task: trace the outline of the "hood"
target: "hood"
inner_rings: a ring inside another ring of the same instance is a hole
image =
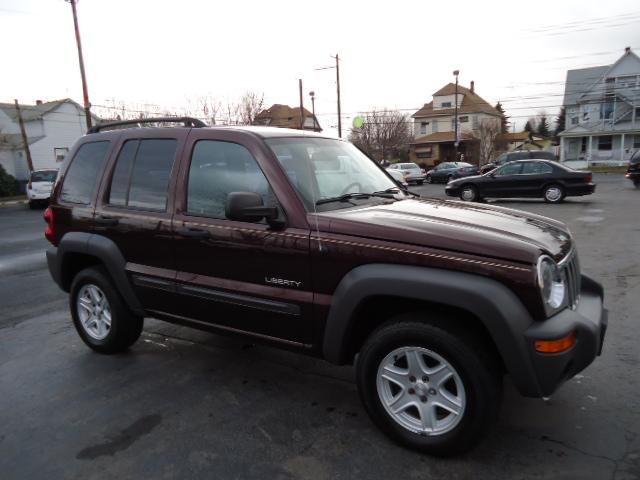
[[[391,203],[374,205],[324,212],[320,215],[330,221],[329,230],[333,233],[366,237],[482,256],[503,259],[530,264],[535,263],[540,253],[545,252],[558,261],[570,251],[572,244],[571,236],[563,223],[541,216],[507,208],[447,200],[427,199],[407,199]]]

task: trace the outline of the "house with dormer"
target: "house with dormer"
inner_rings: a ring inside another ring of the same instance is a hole
[[[592,164],[625,164],[633,152],[640,149],[640,58],[627,46],[623,55],[611,65],[572,70],[567,72],[563,105],[565,109],[565,129],[560,134],[560,160],[574,167],[583,167]]]
[[[501,113],[492,106],[475,92],[475,84],[472,80],[469,88],[452,83],[448,84],[433,94],[433,99],[412,115],[414,122],[414,139],[410,145],[410,161],[432,166],[445,161],[455,161],[455,143],[458,142],[458,153],[465,156],[467,160],[478,161],[470,158],[471,145],[480,126],[485,121],[501,123]],[[456,112],[458,123],[458,139],[454,139]]]

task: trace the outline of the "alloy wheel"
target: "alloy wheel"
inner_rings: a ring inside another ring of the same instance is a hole
[[[380,363],[377,374],[377,391],[381,402],[386,411],[395,422],[411,432],[433,436],[441,435],[454,429],[463,417],[466,405],[465,389],[460,375],[448,361],[433,351],[420,347],[401,347],[388,354]]]
[[[92,338],[96,340],[102,340],[107,337],[111,329],[111,309],[105,294],[100,288],[93,284],[84,284],[78,292],[76,304],[77,313],[81,325],[85,332]]]

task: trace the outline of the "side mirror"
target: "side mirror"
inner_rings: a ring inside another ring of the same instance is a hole
[[[278,211],[277,207],[265,207],[262,198],[259,194],[252,192],[232,192],[228,194],[225,207],[225,214],[228,219],[233,220],[255,223],[259,222],[264,218],[269,222],[277,219],[278,215]]]

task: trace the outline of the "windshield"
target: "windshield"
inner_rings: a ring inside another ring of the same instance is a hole
[[[398,187],[389,176],[371,160],[350,143],[332,139],[304,137],[293,138],[272,138],[265,141],[275,154],[293,186],[297,191],[308,210],[312,211],[319,201],[333,198],[352,193],[368,193],[381,192]],[[336,203],[323,204],[322,210],[342,208],[352,205]],[[381,201],[372,197],[361,199],[365,201]]]
[[[54,182],[57,175],[57,170],[51,171],[38,171],[32,172],[31,177],[31,182]]]

